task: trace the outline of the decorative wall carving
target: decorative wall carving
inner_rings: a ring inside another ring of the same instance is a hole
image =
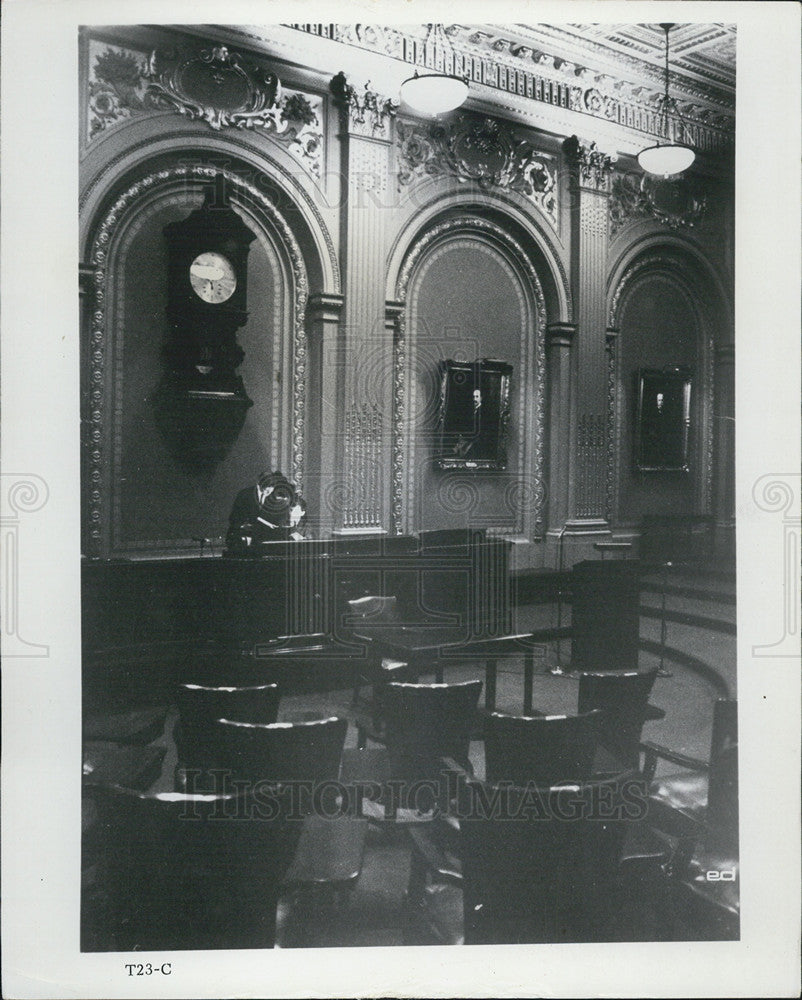
[[[642,173],[616,171],[612,179],[610,203],[610,232],[613,237],[629,222],[644,218],[655,219],[672,229],[692,228],[701,224],[705,218],[707,197],[698,179],[684,176],[671,179],[656,178]]]
[[[115,45],[108,45],[91,40],[89,44],[89,72],[87,88],[88,105],[87,128],[87,138],[91,139],[110,126],[145,110],[143,98],[146,86],[147,60],[143,52]]]
[[[555,158],[537,151],[530,141],[519,136],[505,124],[493,118],[478,118],[462,113],[449,125],[434,122],[428,125],[398,121],[399,151],[398,186],[406,186],[420,177],[450,175],[461,181],[475,181],[484,189],[495,187],[515,191],[524,195],[541,211],[555,229],[558,222],[558,206]]]
[[[353,401],[345,413],[344,446],[347,496],[349,500],[344,509],[343,526],[347,528],[361,528],[374,527],[381,524],[381,484],[383,476],[382,456],[383,416],[376,403]]]
[[[574,135],[565,140],[563,147],[570,164],[577,169],[580,181],[586,185],[599,190],[606,190],[616,156],[601,151],[594,142],[587,142]]]
[[[389,120],[396,115],[398,103],[382,96],[370,89],[369,81],[361,91],[349,83],[344,73],[340,72],[330,81],[330,92],[339,105],[347,110],[349,129],[357,134],[387,138],[389,134]]]
[[[147,175],[133,184],[114,201],[97,227],[92,243],[90,263],[94,266],[94,307],[92,312],[88,354],[89,368],[88,413],[84,441],[87,459],[86,474],[89,485],[87,499],[87,519],[89,526],[88,555],[102,556],[103,516],[103,474],[105,457],[103,451],[106,396],[105,391],[107,355],[112,334],[108,303],[108,256],[120,224],[133,205],[155,188],[182,179],[209,183],[218,172],[223,174],[233,190],[243,192],[277,228],[290,259],[294,281],[294,300],[292,346],[292,479],[302,489],[305,422],[306,368],[307,355],[305,321],[308,286],[305,267],[300,247],[291,229],[272,203],[259,188],[230,171],[198,164],[166,168]]]
[[[405,408],[406,370],[406,313],[402,302],[387,302],[386,307],[386,319],[393,327],[393,388],[392,465],[391,502],[391,517],[394,534],[402,533],[403,446],[402,416]]]
[[[617,504],[617,487],[618,481],[617,454],[619,450],[617,446],[616,401],[616,375],[617,361],[616,356],[617,330],[608,329],[606,335],[607,365],[607,392],[606,489],[605,517],[608,522],[612,523]]]
[[[607,502],[606,456],[607,424],[607,414],[590,414],[584,413],[579,416],[577,435],[577,467],[578,471],[575,506],[576,515],[581,518],[598,517],[605,507]]]
[[[102,43],[93,39],[89,41],[88,118],[88,140],[92,139],[110,126],[135,116],[155,111],[171,110],[190,119],[203,121],[217,131],[230,128],[258,130],[284,145],[316,177],[320,178],[323,148],[322,120],[323,102],[321,97],[283,88],[277,74],[258,63],[246,60],[223,45],[209,47],[189,55],[173,50],[153,50],[148,55],[135,49]]]

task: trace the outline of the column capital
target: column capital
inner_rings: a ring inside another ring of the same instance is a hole
[[[570,347],[577,330],[577,324],[562,322],[556,322],[547,325],[548,346],[557,346]]]
[[[397,114],[398,103],[366,87],[358,89],[349,83],[345,73],[341,71],[331,80],[329,88],[335,101],[341,109],[343,126],[347,135],[383,142],[389,142],[391,138],[390,120]]]
[[[573,174],[572,180],[584,189],[603,194],[609,194],[612,167],[617,158],[615,154],[608,154],[598,149],[595,142],[580,139],[575,134],[564,140],[563,149]]]

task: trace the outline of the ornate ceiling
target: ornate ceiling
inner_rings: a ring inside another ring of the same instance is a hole
[[[615,73],[633,80],[653,85],[662,83],[664,63],[664,32],[661,24],[597,24],[589,25],[534,26],[515,25],[513,30],[533,40],[542,41],[547,52],[568,57],[572,54],[577,61],[599,68],[607,66]],[[677,24],[670,31],[670,65],[672,82],[677,92],[704,99],[721,106],[734,106],[736,55],[736,30],[734,25],[714,24]]]
[[[557,134],[577,133],[632,155],[660,131],[659,100],[663,87],[665,33],[659,24],[467,25],[455,23],[444,25],[453,50],[455,72],[470,78],[471,102],[477,110],[497,110],[514,119],[527,120]],[[223,39],[257,48],[266,54],[324,71],[328,66],[343,69],[356,85],[370,79],[372,88],[392,98],[412,66],[443,70],[442,59],[427,42],[430,26],[332,23],[261,26],[217,26]],[[736,26],[721,24],[677,24],[671,31],[671,92],[695,149],[715,157],[732,152],[735,127]]]

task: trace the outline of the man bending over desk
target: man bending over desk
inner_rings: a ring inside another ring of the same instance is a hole
[[[261,475],[257,483],[240,491],[235,498],[229,518],[229,526],[226,538],[226,545],[229,552],[238,555],[257,555],[262,542],[279,541],[304,538],[300,529],[306,513],[305,503],[299,493],[279,470]]]

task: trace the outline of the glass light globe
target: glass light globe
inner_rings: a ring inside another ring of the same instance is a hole
[[[641,151],[638,155],[638,162],[642,169],[648,173],[659,176],[666,177],[680,173],[689,168],[695,160],[695,153],[689,146],[675,144],[657,144]]]
[[[468,86],[462,78],[453,75],[437,74],[425,74],[420,76],[416,75],[404,81],[400,89],[400,96],[408,106],[422,114],[433,116],[453,110],[463,104],[468,94]]]

